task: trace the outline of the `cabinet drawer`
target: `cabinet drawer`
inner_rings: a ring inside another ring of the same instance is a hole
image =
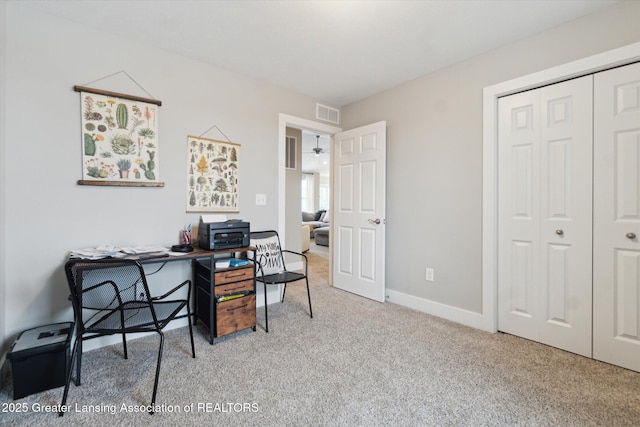
[[[254,283],[253,279],[248,280],[217,286],[216,285],[214,291],[216,296],[231,294],[244,291],[248,291],[253,292],[254,290]]]
[[[251,266],[243,268],[237,268],[221,271],[215,273],[215,284],[218,285],[233,282],[242,281],[254,278],[253,268],[253,264]]]
[[[254,327],[256,323],[256,304],[255,293],[244,297],[216,304],[217,315],[216,328],[217,336],[222,336],[251,327]]]

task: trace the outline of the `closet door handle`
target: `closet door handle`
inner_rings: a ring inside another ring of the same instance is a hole
[[[630,232],[626,234],[626,236],[627,238],[632,240],[636,238],[636,234],[632,232]]]
[[[564,235],[564,231],[561,229],[559,229],[554,232],[559,236],[560,236]]]

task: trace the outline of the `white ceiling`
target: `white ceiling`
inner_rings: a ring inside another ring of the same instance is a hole
[[[444,0],[402,1],[276,1],[150,0],[61,0],[41,1],[20,2],[23,7],[34,8],[100,29],[256,78],[312,97],[324,103],[339,107],[520,39],[530,36],[617,3],[620,0]]]
[[[38,9],[64,18],[236,72],[310,96],[321,102],[340,107],[466,59],[533,35],[614,4],[621,0],[531,0],[313,1],[246,0],[242,1],[186,0],[39,0],[21,2],[21,6]],[[309,152],[316,145],[315,134],[303,133],[303,170],[328,174],[324,161],[328,154],[317,157]],[[321,135],[320,146],[329,147],[329,136]]]

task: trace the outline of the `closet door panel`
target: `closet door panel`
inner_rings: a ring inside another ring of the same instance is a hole
[[[594,88],[596,102],[594,112],[594,280],[593,288],[594,300],[593,354],[596,359],[634,370],[640,371],[640,241],[640,99],[640,64],[637,63],[596,74]]]
[[[527,92],[499,99],[499,151],[500,155],[499,170],[499,277],[498,286],[499,330],[533,340],[539,341],[539,312],[538,291],[540,254],[538,241],[540,217],[539,200],[540,187],[539,170],[539,92]]]
[[[614,150],[615,190],[615,212],[614,217],[619,221],[637,221],[640,217],[640,202],[638,180],[638,171],[640,151],[640,147],[638,141],[640,141],[640,131],[636,130],[618,132],[614,137],[615,145]]]
[[[592,127],[593,79],[591,75],[541,88],[541,130],[540,134],[541,166],[541,210],[540,233],[541,246],[544,251],[540,267],[543,272],[540,285],[541,312],[540,337],[541,342],[591,358],[592,280],[590,265],[592,261]]]
[[[591,357],[591,248],[592,78],[588,76],[547,87],[509,96],[499,100],[499,212],[498,324],[499,330]]]

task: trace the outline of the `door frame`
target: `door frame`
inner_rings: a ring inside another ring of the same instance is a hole
[[[498,289],[498,181],[498,98],[504,96],[581,76],[640,61],[640,42],[638,42],[598,54],[491,86],[483,88],[483,196],[482,277],[482,315],[480,328],[492,332],[498,332],[498,309],[497,305]]]
[[[332,147],[330,151],[330,163],[333,163],[334,150],[333,149],[333,135],[342,131],[341,127],[331,125],[282,113],[279,113],[278,141],[278,231],[282,242],[286,242],[286,166],[285,162],[286,156],[286,128],[289,127],[314,131],[330,134],[330,143]],[[330,193],[330,206],[333,206],[333,190]],[[332,284],[331,269],[330,265],[329,272],[329,283]],[[330,175],[330,185],[333,186],[333,172]],[[332,256],[332,248],[330,245],[330,260]],[[296,266],[290,266],[294,270]]]

